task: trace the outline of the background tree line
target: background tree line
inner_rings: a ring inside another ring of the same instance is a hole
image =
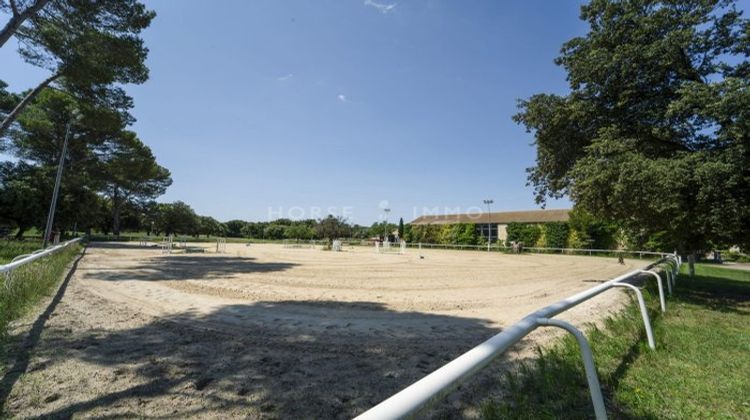
[[[152,152],[129,127],[135,121],[130,112],[134,103],[122,87],[128,84],[141,84],[149,78],[145,61],[148,51],[140,37],[141,31],[149,26],[155,14],[137,0],[0,0],[0,38],[0,48],[9,48],[8,40],[15,39],[21,58],[30,64],[46,70],[49,75],[30,90],[10,93],[7,83],[0,80],[0,151],[5,160],[0,163],[0,225],[4,230],[15,229],[19,238],[31,227],[42,230],[45,226],[57,166],[62,163],[64,168],[54,228],[67,231],[100,229],[120,233],[124,215],[132,219],[135,208],[146,209],[156,207],[151,201],[165,192],[172,181],[169,171],[158,164]],[[67,153],[62,156],[62,145],[67,135],[69,142]]]
[[[237,219],[221,222],[212,217],[199,215],[186,203],[179,201],[171,203],[157,203],[153,201],[141,202],[128,201],[120,209],[120,231],[141,235],[185,235],[199,238],[213,236],[267,240],[315,240],[345,238],[358,239],[383,238],[385,232],[392,236],[397,230],[397,225],[392,224],[376,223],[368,227],[350,223],[344,218],[331,215],[321,219],[293,220],[282,218],[266,222],[251,222]],[[105,205],[95,216],[96,223],[92,226],[96,232],[103,234],[118,234],[114,231],[109,206]]]

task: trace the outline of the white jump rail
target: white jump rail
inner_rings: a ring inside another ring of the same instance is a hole
[[[7,273],[8,275],[14,270],[22,266],[44,257],[48,256],[66,247],[83,239],[79,237],[57,245],[49,247],[45,249],[35,251],[29,254],[20,255],[16,257],[9,263],[4,265],[0,265],[0,273]]]
[[[671,267],[665,269],[668,281],[672,282],[678,273],[681,262],[678,256],[670,254],[662,254],[662,258],[644,268],[632,271],[531,313],[518,322],[377,405],[356,418],[360,420],[377,419],[397,419],[409,417],[418,413],[432,402],[436,401],[477,372],[537,328],[547,326],[562,328],[575,336],[581,351],[595,415],[597,419],[606,419],[606,413],[592,354],[585,336],[570,323],[551,318],[612,288],[623,287],[636,292],[650,348],[655,349],[653,334],[644,301],[639,289],[624,282],[635,277],[647,274],[656,276],[660,294],[660,302],[665,310],[663,289],[660,276],[654,269],[659,266],[667,264]]]

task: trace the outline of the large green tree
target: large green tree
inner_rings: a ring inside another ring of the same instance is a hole
[[[543,203],[547,198],[569,195],[580,208],[601,219],[617,221],[630,234],[659,233],[670,240],[666,245],[690,252],[704,249],[709,242],[750,246],[750,64],[750,25],[731,0],[593,0],[581,8],[581,18],[589,24],[589,33],[565,43],[556,61],[567,73],[571,91],[567,95],[539,94],[520,102],[520,111],[514,118],[534,134],[537,151],[536,165],[529,169],[529,182],[535,186],[537,202]]]
[[[199,229],[200,220],[191,207],[182,201],[177,201],[173,203],[158,203],[155,227],[158,232],[163,232],[167,235],[174,234],[195,234]]]
[[[105,153],[100,154],[101,162],[100,169],[97,177],[101,183],[102,192],[111,200],[112,208],[112,230],[115,235],[120,235],[120,215],[124,205],[130,202],[142,203],[155,198],[163,194],[172,182],[169,170],[159,165],[149,147],[142,143],[132,131],[122,131],[105,145]]]
[[[20,160],[16,163],[10,162],[0,162],[0,222],[7,224],[17,229],[17,238],[21,238],[26,230],[35,226],[40,226],[44,223],[49,197],[50,187],[41,169]]]
[[[352,231],[351,227],[347,222],[345,218],[341,216],[328,215],[327,217],[319,220],[317,225],[315,228],[318,237],[331,240],[334,240],[339,238],[350,237]]]
[[[22,111],[39,93],[52,84],[56,84],[79,97],[94,101],[116,97],[126,101],[124,92],[114,84],[142,83],[149,77],[145,61],[148,51],[139,35],[142,30],[149,26],[155,14],[136,0],[52,0],[14,31],[20,46],[19,51],[24,61],[49,71],[49,76],[28,92],[0,122],[0,137],[8,129]]]

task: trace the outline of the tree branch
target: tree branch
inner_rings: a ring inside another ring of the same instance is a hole
[[[13,9],[13,15],[0,32],[0,48],[10,39],[25,21],[39,12],[50,0],[35,0],[33,4],[23,11],[19,13],[14,0],[11,0],[11,6]]]
[[[10,0],[10,4],[12,11],[14,17],[19,15],[20,14],[16,3],[16,0]]]
[[[58,72],[43,81],[23,98],[19,103],[5,118],[0,125],[0,136],[2,136],[9,126],[13,123],[24,108],[46,87],[52,82],[61,76]]]

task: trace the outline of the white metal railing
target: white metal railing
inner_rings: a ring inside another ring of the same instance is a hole
[[[408,417],[417,413],[430,403],[439,399],[456,386],[463,382],[534,330],[543,326],[548,326],[561,328],[574,335],[580,347],[595,414],[598,419],[606,419],[606,413],[591,350],[585,337],[577,328],[567,322],[551,318],[610,289],[617,287],[624,287],[636,293],[650,348],[655,349],[652,329],[643,297],[639,289],[625,281],[644,274],[650,274],[657,278],[660,297],[661,311],[666,310],[662,277],[656,272],[657,267],[663,267],[670,289],[676,278],[682,260],[676,255],[668,255],[641,269],[632,271],[531,313],[516,323],[406,388],[357,417],[357,419],[392,419]]]
[[[12,261],[4,265],[0,265],[0,273],[5,273],[9,277],[13,270],[32,262],[50,255],[68,246],[83,239],[79,237],[57,245],[49,247],[45,249],[35,251],[29,254],[25,254],[14,257]]]
[[[555,253],[582,254],[594,255],[592,254],[614,254],[637,255],[640,257],[647,256],[665,257],[673,254],[662,252],[637,250],[580,248],[539,247],[528,247],[524,246],[520,252]],[[428,249],[446,249],[469,250],[487,251],[488,245],[455,244],[440,244],[430,243],[412,242],[407,244],[408,248]],[[513,248],[502,245],[492,244],[489,250],[499,252],[511,252]]]

